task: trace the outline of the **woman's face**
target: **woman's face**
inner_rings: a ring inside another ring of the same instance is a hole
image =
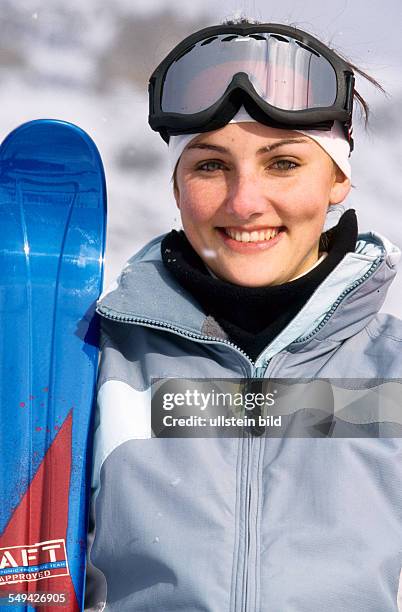
[[[175,195],[185,233],[196,252],[218,277],[235,284],[253,287],[282,284],[305,272],[317,261],[319,240],[323,228],[328,205],[342,202],[350,190],[350,183],[327,154],[317,143],[300,133],[290,130],[280,130],[257,123],[230,123],[221,129],[202,134],[192,140],[183,152],[177,167]]]

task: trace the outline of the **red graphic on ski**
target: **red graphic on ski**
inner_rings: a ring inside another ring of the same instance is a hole
[[[71,410],[48,450],[20,503],[14,511],[8,524],[0,538],[0,597],[4,597],[9,593],[53,593],[64,594],[66,601],[65,606],[48,604],[44,607],[37,603],[26,603],[46,612],[60,612],[63,608],[73,612],[79,612],[79,606],[69,571],[65,542],[67,538],[69,499],[72,456],[72,412]]]

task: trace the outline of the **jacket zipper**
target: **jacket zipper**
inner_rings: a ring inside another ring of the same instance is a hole
[[[252,494],[251,482],[252,478],[250,473],[253,444],[253,436],[247,431],[245,440],[246,456],[246,479],[245,502],[244,506],[245,526],[244,535],[245,533],[245,544],[244,548],[245,552],[245,556],[243,570],[243,580],[241,611],[242,612],[247,610],[249,572],[250,543],[251,533],[250,517],[251,503],[251,492]]]
[[[246,498],[245,507],[246,523],[245,536],[246,540],[245,544],[246,556],[244,565],[243,580],[243,599],[241,612],[247,611],[250,598],[249,586],[250,582],[250,574],[253,566],[250,562],[250,545],[252,537],[256,548],[258,537],[258,522],[251,520],[251,514],[252,504],[258,502],[259,494],[258,472],[257,475],[257,482],[253,487],[253,456],[260,451],[261,443],[261,439],[249,431],[246,438],[247,458],[246,481]],[[254,367],[253,378],[263,378],[269,364],[269,359],[262,366]],[[256,590],[256,576],[253,581]],[[251,605],[256,600],[252,599]]]

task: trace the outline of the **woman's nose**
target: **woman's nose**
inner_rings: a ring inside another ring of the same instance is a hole
[[[226,201],[226,211],[231,214],[242,220],[246,220],[256,213],[262,213],[266,211],[268,204],[268,199],[264,187],[261,183],[261,179],[253,173],[249,172],[237,175],[230,184]]]

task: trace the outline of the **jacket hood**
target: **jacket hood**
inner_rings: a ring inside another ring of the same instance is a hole
[[[329,338],[333,341],[343,341],[364,328],[380,309],[385,299],[388,288],[396,273],[396,266],[400,256],[400,249],[375,231],[359,235],[354,254],[349,252],[318,288],[297,315],[264,352],[264,358],[269,357],[296,340],[298,351],[311,341],[323,341]],[[153,239],[128,261],[116,282],[102,294],[97,303],[97,312],[104,317],[121,322],[137,323],[154,327],[161,327],[187,335],[203,337],[227,338],[226,334],[212,318],[207,316],[195,299],[181,286],[165,267],[162,260],[160,245],[166,233]]]

